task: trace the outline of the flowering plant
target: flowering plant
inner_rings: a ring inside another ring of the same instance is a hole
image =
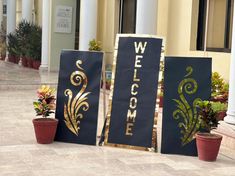
[[[45,117],[49,116],[52,112],[53,114],[56,106],[55,103],[55,101],[56,99],[54,93],[55,95],[55,89],[50,87],[51,86],[43,85],[37,90],[37,94],[38,100],[39,101],[33,102],[34,108],[36,112],[37,116],[43,115],[41,116]]]

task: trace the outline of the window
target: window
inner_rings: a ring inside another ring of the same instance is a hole
[[[136,6],[137,0],[120,0],[120,10],[119,15],[120,13],[119,28],[119,32],[122,33],[135,33],[136,21]]]
[[[7,15],[7,5],[5,3],[3,6],[3,15]]]
[[[199,0],[199,11],[198,22],[197,43],[197,50],[204,50],[205,34],[206,22],[206,18],[207,8],[209,8],[208,19],[207,32],[206,49],[207,51],[226,52],[231,52],[231,48],[232,28],[233,8],[233,4],[234,0],[210,0],[209,3],[209,7],[207,7],[207,1],[205,0]]]

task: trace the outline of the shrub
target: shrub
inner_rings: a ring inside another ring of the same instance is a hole
[[[94,39],[90,41],[89,44],[89,51],[101,51],[102,50],[101,46],[101,42],[97,41]]]

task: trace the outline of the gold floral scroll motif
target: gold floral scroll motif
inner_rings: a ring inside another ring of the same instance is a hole
[[[69,97],[68,98],[67,105],[65,102],[64,107],[64,121],[68,129],[77,136],[79,135],[80,126],[80,122],[83,117],[83,115],[80,110],[87,111],[89,108],[88,98],[87,96],[92,92],[86,92],[85,94],[85,90],[87,87],[88,82],[86,74],[84,73],[84,69],[81,67],[82,63],[81,59],[76,61],[76,66],[78,67],[78,71],[75,71],[71,74],[70,79],[71,84],[75,86],[82,86],[81,90],[78,92],[76,96],[73,96],[73,92],[69,89],[66,89],[64,92],[65,96]]]

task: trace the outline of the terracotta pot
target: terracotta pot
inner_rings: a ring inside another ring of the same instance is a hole
[[[57,119],[45,118],[35,118],[37,119],[33,119],[33,122],[35,133],[36,138],[38,143],[43,144],[48,144],[53,142],[56,132],[58,121]]]
[[[1,55],[0,60],[5,60],[6,55],[5,57],[5,55]]]
[[[15,57],[14,63],[18,64],[20,60],[20,58],[19,57]]]
[[[33,60],[33,68],[35,69],[39,69],[39,68],[41,64],[41,62],[37,60]]]
[[[217,121],[224,120],[224,118],[226,115],[226,111],[221,111],[217,113],[217,120],[219,120]]]
[[[228,97],[224,96],[216,96],[218,97],[213,97],[212,96],[211,101],[217,102],[226,103],[228,101]]]
[[[27,58],[27,67],[32,68],[33,68],[33,60],[31,58]]]
[[[22,57],[22,65],[25,67],[27,67],[27,58],[26,57]]]
[[[15,59],[16,61],[15,56],[10,56],[9,54],[8,59],[8,61],[14,63],[16,62]]]
[[[196,136],[196,142],[198,154],[199,159],[205,161],[215,161],[217,157],[219,150],[222,138],[222,136],[221,135],[206,133],[197,133]]]

